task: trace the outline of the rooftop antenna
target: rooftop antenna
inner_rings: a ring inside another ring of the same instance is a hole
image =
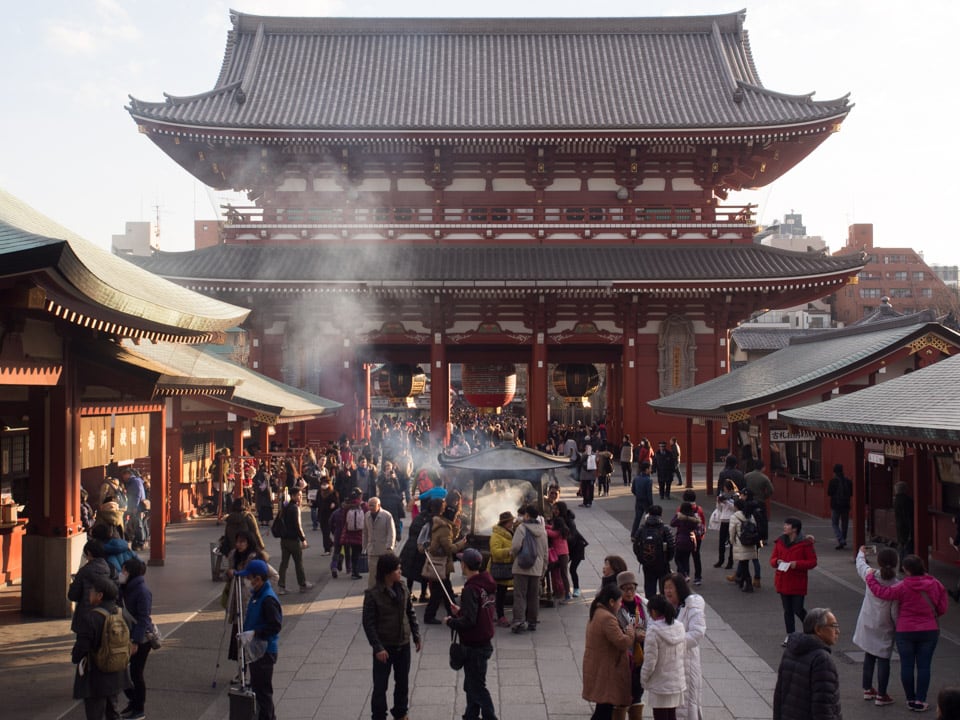
[[[160,223],[161,213],[161,205],[156,203],[153,207],[155,214],[154,236],[155,238],[154,249],[159,250],[160,248],[160,243],[161,227]]]

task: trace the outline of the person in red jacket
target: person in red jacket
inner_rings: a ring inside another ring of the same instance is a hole
[[[817,558],[812,537],[802,535],[802,522],[799,518],[787,517],[784,522],[783,528],[784,532],[775,542],[770,561],[771,566],[775,569],[775,588],[781,598],[787,635],[782,644],[786,647],[790,634],[795,633],[795,617],[803,621],[806,615],[804,601],[808,586],[808,572],[817,566]]]

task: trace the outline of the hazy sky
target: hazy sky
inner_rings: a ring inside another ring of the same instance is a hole
[[[137,131],[125,109],[128,93],[149,102],[163,100],[163,94],[188,95],[212,89],[221,65],[231,8],[255,14],[361,16],[611,16],[727,13],[741,9],[745,1],[644,2],[613,0],[600,5],[562,0],[511,2],[491,0],[473,5],[412,0],[405,2],[314,2],[286,0],[45,0],[34,3],[8,3],[4,11],[5,38],[0,48],[0,187],[104,248],[129,220],[154,220],[159,206],[163,250],[186,250],[192,246],[192,220],[215,218],[216,198]],[[849,223],[873,223],[876,245],[918,248],[930,263],[960,264],[954,221],[946,221],[960,194],[956,129],[960,111],[955,74],[960,65],[960,3],[938,0],[910,4],[856,0],[760,0],[747,7],[746,26],[761,79],[768,89],[830,99],[850,93],[854,107],[841,130],[786,176],[764,189],[731,195],[730,203],[757,203],[760,222],[766,224],[793,210],[802,212],[809,234],[822,235],[833,250],[843,245]]]

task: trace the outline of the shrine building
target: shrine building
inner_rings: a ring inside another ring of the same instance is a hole
[[[152,102],[131,98],[128,110],[141,132],[188,172],[212,188],[247,191],[249,206],[227,206],[220,244],[190,252],[162,253],[139,263],[152,272],[206,295],[254,309],[248,321],[252,368],[344,405],[337,418],[312,423],[316,438],[366,434],[370,418],[371,366],[387,362],[402,375],[419,366],[430,379],[430,422],[437,441],[450,434],[449,365],[463,362],[465,376],[478,377],[497,403],[517,365],[527,368],[527,443],[543,442],[548,428],[548,389],[551,383],[574,401],[589,393],[590,366],[605,365],[608,436],[680,433],[684,420],[656,417],[646,403],[727,372],[729,330],[756,310],[797,305],[836,292],[863,268],[863,255],[832,256],[777,250],[755,243],[754,206],[727,204],[729,192],[770,185],[838,130],[852,107],[846,97],[824,101],[770,90],[761,85],[741,12],[711,16],[647,18],[422,19],[262,17],[233,12],[220,74],[207,93]],[[705,427],[688,428],[694,448],[706,448]]]

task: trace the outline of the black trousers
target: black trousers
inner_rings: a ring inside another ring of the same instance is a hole
[[[249,664],[250,682],[251,689],[255,692],[258,708],[258,720],[276,720],[273,698],[273,673],[277,658],[275,653],[266,653],[263,657]]]
[[[429,589],[430,595],[424,613],[424,620],[435,618],[441,602],[442,602],[447,614],[451,614],[452,610],[449,600],[441,587],[441,581],[430,580]],[[452,598],[453,594],[452,584],[448,578],[442,581],[443,585],[447,590],[447,592]]]
[[[149,643],[145,642],[138,645],[136,653],[131,656],[129,668],[133,687],[124,691],[132,710],[143,711],[145,706],[146,690],[146,686],[144,678],[144,670],[147,658],[152,648]]]
[[[387,720],[387,701],[386,696],[391,669],[394,675],[394,688],[393,707],[390,713],[396,718],[402,718],[407,715],[409,700],[409,672],[411,661],[411,654],[410,644],[384,648],[388,653],[388,660],[384,663],[373,657],[373,688],[371,700],[371,712],[373,720]]]

